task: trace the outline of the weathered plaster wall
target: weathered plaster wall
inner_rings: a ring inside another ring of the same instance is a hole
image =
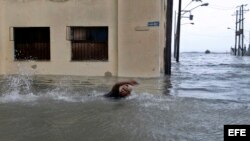
[[[7,0],[3,0],[5,11],[3,20],[5,24],[2,27],[4,44],[6,49],[4,53],[7,54],[4,59],[6,60],[5,68],[6,68],[5,73],[13,74],[18,72],[18,63],[20,65],[29,67],[33,65],[37,66],[34,72],[38,74],[47,74],[78,75],[103,76],[106,72],[110,72],[114,75],[117,75],[117,66],[116,68],[117,60],[116,56],[117,44],[117,17],[116,6],[117,8],[116,0],[110,0],[106,1],[102,0]],[[71,46],[70,41],[66,40],[66,26],[109,26],[109,60],[106,62],[93,62],[89,61],[73,62],[71,60]],[[47,62],[45,61],[14,61],[14,42],[9,40],[9,27],[50,27],[51,47],[51,60]]]

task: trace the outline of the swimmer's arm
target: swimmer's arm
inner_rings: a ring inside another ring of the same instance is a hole
[[[131,81],[122,81],[115,84],[112,89],[113,92],[118,92],[119,91],[119,87],[123,85],[127,85],[126,84],[134,86],[140,84],[138,82],[134,80],[129,80]]]
[[[134,86],[140,84],[136,81],[134,80],[130,80],[128,81],[124,81],[116,83],[116,84],[114,85],[119,87],[123,85],[127,85],[126,84]]]

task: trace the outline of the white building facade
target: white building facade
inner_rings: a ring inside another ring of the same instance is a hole
[[[159,77],[163,72],[163,53],[165,42],[165,29],[166,0],[0,0],[0,74],[18,74],[21,66],[29,69],[38,75],[72,75],[95,76],[143,77]]]

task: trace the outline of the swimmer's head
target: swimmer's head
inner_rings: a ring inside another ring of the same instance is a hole
[[[123,97],[129,96],[131,94],[132,90],[132,86],[127,84],[125,85],[120,86],[119,91],[119,95]]]

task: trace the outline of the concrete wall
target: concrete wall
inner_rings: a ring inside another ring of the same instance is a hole
[[[160,72],[162,76],[164,73],[164,49],[166,45],[166,13],[167,9],[166,8],[167,4],[167,0],[161,0],[161,10],[160,14],[161,18],[160,22],[161,20],[160,31],[160,43],[159,56]]]
[[[160,13],[161,5],[161,0],[119,0],[118,3],[118,47],[119,45],[118,52],[118,76],[133,76],[152,77],[156,77],[160,76],[159,52],[160,46],[160,28],[156,26],[157,27],[148,27],[147,23],[151,21],[161,21]],[[135,30],[139,28],[143,30]]]
[[[3,1],[0,1],[0,75],[4,73],[4,54],[5,56],[4,51],[3,36],[4,35],[3,32],[3,25],[4,21],[3,23],[4,8],[2,5],[3,5]]]
[[[0,25],[1,35],[0,42],[0,74],[11,74],[22,73],[22,70],[29,70],[36,74],[69,75],[104,76],[106,72],[110,72],[114,76],[137,77],[156,77],[160,76],[163,62],[163,50],[165,38],[164,35],[164,29],[163,4],[164,0],[0,0],[0,14],[1,18]],[[109,59],[105,62],[89,61],[71,62],[71,46],[70,41],[66,40],[66,26],[109,26]],[[10,41],[10,27],[50,27],[51,47],[51,61],[14,61],[14,41]],[[148,27],[147,23],[151,21],[159,21],[161,26]]]
[[[5,54],[9,54],[5,58],[7,64],[2,67],[5,67],[7,72],[11,74],[17,73],[20,65],[30,67],[33,65],[37,66],[34,72],[38,74],[77,75],[83,75],[104,76],[105,72],[110,72],[114,75],[117,75],[116,59],[117,41],[117,17],[116,6],[117,8],[116,0],[66,0],[9,0],[4,2],[5,11],[3,19],[5,24],[2,29],[3,30],[5,47],[6,49]],[[106,62],[93,62],[89,61],[71,62],[71,46],[70,41],[66,40],[66,26],[109,26],[109,60]],[[9,40],[9,27],[50,27],[51,39],[51,60],[47,62],[48,61],[14,61],[14,48],[13,43],[15,42]]]

